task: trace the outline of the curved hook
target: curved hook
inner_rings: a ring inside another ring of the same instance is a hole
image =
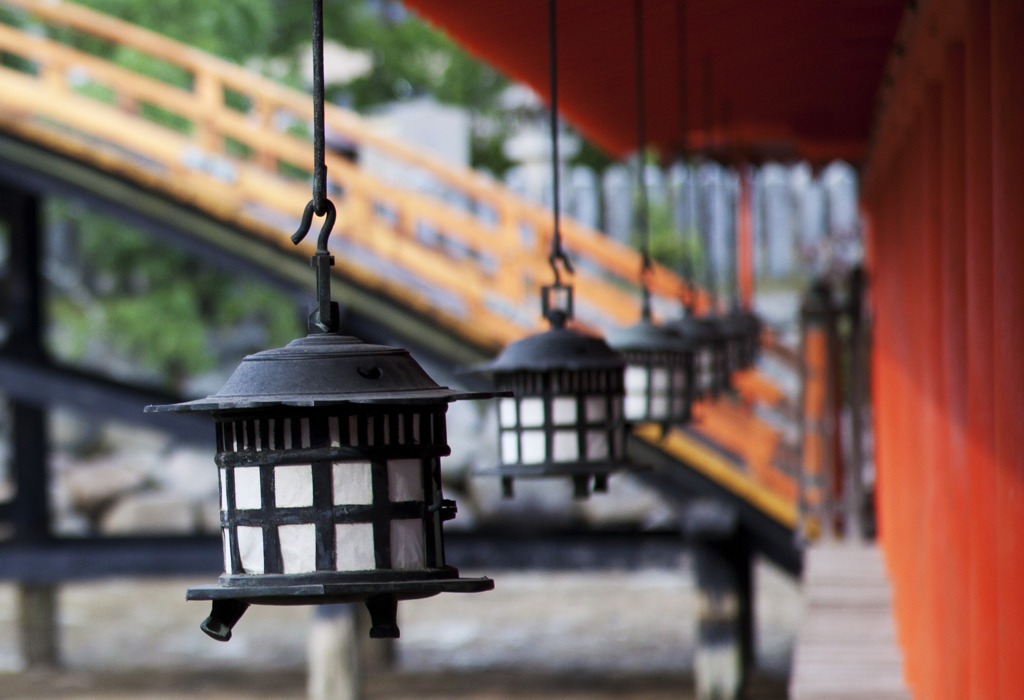
[[[557,250],[553,250],[549,256],[548,260],[555,277],[555,284],[561,287],[561,280],[557,262],[561,261],[567,273],[574,274],[574,270],[570,260],[559,244]]]
[[[319,234],[317,244],[317,253],[328,253],[327,243],[337,217],[335,205],[328,198],[325,202],[325,219]],[[291,237],[293,244],[297,244],[303,240],[310,230],[315,209],[315,202],[311,199],[305,207],[299,227]]]

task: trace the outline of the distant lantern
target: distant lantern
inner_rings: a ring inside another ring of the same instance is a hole
[[[665,324],[665,327],[677,334],[688,342],[694,354],[694,378],[693,399],[707,399],[716,397],[726,390],[729,382],[727,345],[726,338],[714,317],[694,317],[688,312],[682,317]]]
[[[512,497],[514,478],[569,477],[574,485],[574,496],[583,498],[589,495],[592,483],[595,491],[606,491],[608,474],[628,466],[625,458],[624,383],[625,360],[601,339],[566,328],[565,323],[572,314],[572,287],[557,284],[543,288],[544,314],[551,323],[551,329],[510,344],[495,360],[478,369],[492,374],[497,390],[514,392],[514,398],[501,398],[499,405],[499,466],[481,472],[501,475],[504,495]]]
[[[622,354],[627,363],[624,378],[625,393],[624,414],[628,423],[655,422],[665,427],[685,424],[690,420],[694,380],[694,353],[690,344],[680,336],[664,327],[655,325],[648,319],[644,319],[629,328],[610,330],[606,337],[610,347]]]

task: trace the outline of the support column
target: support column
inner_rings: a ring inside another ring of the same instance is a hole
[[[1000,698],[1018,696],[1024,683],[1024,666],[1020,662],[1020,651],[1024,646],[1024,600],[1016,583],[1024,578],[1024,452],[1024,423],[1020,418],[1024,402],[1024,366],[1020,361],[1024,348],[1024,278],[1021,272],[1024,268],[1024,201],[1019,190],[1024,178],[1024,94],[1020,81],[1021,37],[1024,33],[1024,5],[1018,0],[991,0],[991,70],[993,233],[994,274],[992,278],[995,359],[994,364],[994,440],[997,483],[999,617],[994,631],[998,635]]]
[[[43,345],[41,251],[43,234],[39,198],[31,193],[6,188],[0,190],[0,214],[8,228],[10,257],[6,275],[6,292],[2,312],[8,326],[8,337],[0,352],[37,361],[43,354]],[[47,416],[45,408],[20,401],[11,401],[10,413],[13,424],[11,454],[16,493],[11,512],[15,542],[41,545],[52,537],[48,497],[49,483]],[[27,666],[52,666],[58,664],[57,588],[48,584],[22,583],[19,589],[19,626],[22,656]]]
[[[697,700],[729,700],[741,697],[754,663],[754,641],[751,552],[739,526],[739,518],[735,509],[715,501],[698,501],[688,507],[684,521],[684,530],[692,546],[699,601],[698,637],[694,665]]]
[[[998,697],[999,634],[998,558],[997,480],[994,456],[994,288],[993,284],[992,189],[991,35],[989,0],[974,0],[967,5],[965,61],[966,217],[966,316],[967,448],[970,516],[967,520],[970,557],[968,572],[968,632],[970,700],[981,700]]]

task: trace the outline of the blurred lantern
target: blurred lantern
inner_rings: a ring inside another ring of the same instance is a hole
[[[587,498],[593,485],[594,491],[606,491],[608,473],[625,468],[625,423],[623,417],[624,359],[600,339],[565,327],[573,315],[573,288],[561,283],[559,263],[571,274],[573,268],[561,245],[559,222],[559,172],[556,63],[557,51],[554,0],[549,0],[549,46],[551,89],[551,129],[554,194],[554,224],[549,260],[555,277],[554,285],[542,287],[542,313],[551,325],[550,330],[509,344],[495,360],[477,369],[491,374],[498,389],[513,391],[514,398],[502,398],[499,405],[499,466],[479,472],[500,474],[504,496],[511,497],[515,478],[546,477],[571,477],[576,497]]]
[[[717,397],[728,388],[728,361],[726,337],[720,328],[716,316],[696,317],[688,309],[681,318],[666,323],[666,328],[675,333],[687,342],[693,353],[693,400]]]
[[[493,589],[490,578],[460,579],[457,570],[445,564],[442,523],[455,516],[456,504],[442,496],[440,458],[448,454],[445,415],[448,402],[464,398],[485,398],[494,394],[457,392],[437,385],[405,350],[370,344],[338,333],[338,307],[330,298],[330,269],[334,261],[326,246],[335,218],[335,206],[326,199],[321,88],[317,102],[317,178],[299,230],[292,238],[296,244],[307,234],[314,213],[325,216],[312,264],[316,270],[317,307],[310,317],[310,334],[285,346],[246,357],[219,391],[204,399],[174,405],[146,407],[146,411],[209,412],[215,423],[225,573],[217,584],[188,589],[188,600],[212,600],[212,612],[200,627],[215,640],[228,641],[234,625],[250,604],[291,605],[365,601],[372,618],[371,637],[397,637],[396,601],[426,597],[447,591],[469,592]],[[322,31],[320,2],[314,2],[314,52],[320,55],[318,78],[322,88]]]
[[[652,266],[649,250],[649,209],[644,157],[646,146],[645,129],[643,41],[643,14],[640,0],[634,0],[635,26],[635,51],[637,102],[637,167],[640,198],[638,214],[641,261],[640,279],[642,290],[641,321],[627,328],[610,331],[607,335],[608,344],[624,356],[627,363],[625,375],[625,418],[632,422],[658,422],[665,428],[671,425],[680,425],[689,421],[691,413],[694,355],[690,344],[677,334],[652,322],[649,277]]]

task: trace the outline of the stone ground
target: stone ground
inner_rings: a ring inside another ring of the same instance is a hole
[[[366,682],[366,698],[394,700],[409,698],[487,700],[512,697],[537,699],[690,698],[696,604],[692,579],[686,570],[609,573],[499,573],[493,592],[468,595],[450,594],[400,605],[401,640],[397,643],[395,670],[371,673]],[[91,700],[133,698],[139,700],[259,700],[304,698],[306,637],[313,617],[307,608],[253,607],[242,619],[231,642],[223,644],[207,639],[196,626],[206,612],[205,604],[184,602],[184,588],[197,581],[115,581],[66,586],[60,595],[63,668],[57,671],[23,670],[17,651],[14,586],[0,585],[0,699],[17,700],[52,698]],[[758,572],[759,677],[757,698],[785,698],[785,679],[801,612],[800,594],[794,584],[772,568],[760,565]]]

